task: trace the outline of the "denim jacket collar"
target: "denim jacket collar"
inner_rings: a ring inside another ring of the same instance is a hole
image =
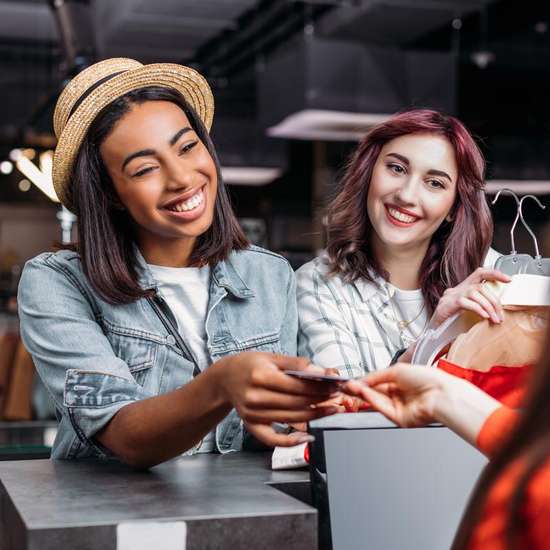
[[[254,292],[247,286],[230,259],[220,262],[212,268],[212,284],[224,289],[237,298],[244,299],[254,297]],[[140,250],[135,246],[135,251],[137,263],[138,279],[138,283],[142,289],[157,289],[157,284]]]
[[[212,270],[212,279],[218,286],[224,288],[235,297],[242,299],[254,297],[254,293],[245,283],[235,267],[230,260],[226,260],[215,265]]]

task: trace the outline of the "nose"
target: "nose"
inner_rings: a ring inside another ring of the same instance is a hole
[[[166,176],[166,190],[180,190],[189,188],[193,186],[194,176],[194,172],[190,166],[188,166],[177,157],[165,160]]]
[[[395,198],[397,203],[402,206],[412,206],[416,205],[418,198],[418,187],[419,183],[418,178],[411,174],[407,177],[403,179],[400,186],[396,189],[395,194]]]

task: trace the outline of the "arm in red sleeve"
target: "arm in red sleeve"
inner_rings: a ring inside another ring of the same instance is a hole
[[[503,406],[495,410],[486,420],[478,434],[476,443],[479,450],[490,458],[498,451],[511,433],[515,427],[519,418],[519,411]]]

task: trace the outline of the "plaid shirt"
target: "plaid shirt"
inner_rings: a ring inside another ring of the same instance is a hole
[[[373,282],[362,279],[347,284],[339,275],[329,276],[325,254],[301,267],[297,272],[297,295],[299,322],[298,354],[310,358],[313,363],[321,367],[338,369],[342,375],[357,376],[387,367],[397,351],[411,344],[415,340],[400,331],[392,307],[391,299],[395,289],[382,278],[377,276]],[[500,254],[490,248],[484,263],[484,267],[492,267]]]

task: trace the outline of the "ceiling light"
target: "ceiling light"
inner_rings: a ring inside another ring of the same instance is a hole
[[[29,191],[29,190],[31,187],[31,182],[27,179],[23,179],[19,182],[18,186],[20,191],[25,192]]]
[[[21,157],[22,153],[21,149],[14,149],[10,151],[9,156],[10,160],[14,162],[15,162]]]
[[[27,148],[23,150],[22,153],[25,157],[31,160],[33,160],[34,159],[36,155],[36,151],[34,149],[30,148]]]
[[[223,181],[228,184],[252,186],[259,186],[269,184],[282,175],[282,169],[278,168],[252,167],[222,167],[221,169]]]
[[[5,175],[9,175],[13,170],[13,163],[9,161],[4,161],[0,163],[0,173],[4,174]]]
[[[459,18],[454,18],[452,21],[451,25],[453,29],[458,30],[460,30],[462,27],[462,20]]]
[[[51,170],[52,169],[51,154],[50,150],[41,154],[39,158],[40,167],[38,167],[19,149],[15,149],[10,152],[10,157],[15,163],[18,170],[24,175],[45,194],[54,202],[60,202],[54,189]]]
[[[494,62],[496,57],[494,53],[488,50],[478,50],[480,51],[473,52],[470,57],[474,64],[480,69],[486,69],[488,65]]]
[[[545,34],[548,30],[548,25],[546,21],[540,21],[536,23],[534,27],[535,31],[539,34]]]
[[[40,170],[46,175],[52,179],[53,161],[53,151],[49,150],[44,152],[39,155],[39,162]]]
[[[367,131],[375,125],[385,121],[390,118],[391,114],[358,113],[341,111],[306,109],[292,114],[283,119],[280,123],[267,129],[267,134],[272,137],[278,137],[308,140],[354,141],[362,139]]]

